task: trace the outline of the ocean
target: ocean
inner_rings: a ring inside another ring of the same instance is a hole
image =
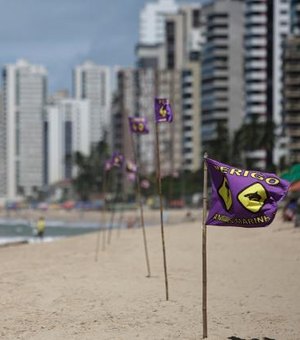
[[[111,226],[98,223],[94,222],[86,222],[82,221],[78,222],[68,222],[56,220],[46,221],[46,225],[45,232],[43,240],[46,242],[54,241],[63,238],[83,234],[94,232],[100,229],[112,227],[112,228],[123,227],[125,226],[123,224],[119,225],[115,223]],[[21,219],[4,218],[0,218],[0,245],[5,245],[13,243],[33,243],[37,241],[35,225],[34,223]]]

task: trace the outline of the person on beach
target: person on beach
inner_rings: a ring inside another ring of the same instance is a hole
[[[37,223],[37,237],[38,237],[42,240],[44,236],[45,230],[45,221],[44,217],[41,216],[38,220]]]

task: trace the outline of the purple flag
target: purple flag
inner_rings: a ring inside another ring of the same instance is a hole
[[[147,180],[145,179],[141,181],[140,184],[142,188],[147,189],[150,187],[150,182]]]
[[[112,167],[112,163],[111,159],[107,160],[105,162],[105,171],[110,171]]]
[[[148,122],[146,118],[147,117],[128,117],[129,121],[130,129],[132,133],[144,134],[148,134],[149,133]]]
[[[136,174],[133,172],[129,172],[128,171],[127,176],[128,181],[133,182],[134,182],[136,178]]]
[[[118,152],[114,152],[112,156],[111,162],[112,166],[117,167],[121,167],[123,164],[124,160],[124,156],[120,153]]]
[[[210,174],[212,186],[212,194],[209,213],[206,222],[207,225],[229,226],[248,227],[263,227],[269,225],[273,220],[277,211],[277,203],[285,197],[288,191],[289,186],[289,182],[280,178],[274,174],[240,169],[221,163],[211,159],[206,159],[206,163]]]
[[[162,98],[155,98],[155,117],[156,123],[167,122],[172,122],[173,120],[173,113],[169,102],[168,99]]]
[[[127,160],[126,163],[126,170],[127,172],[131,172],[133,173],[137,172],[137,166],[133,161]]]

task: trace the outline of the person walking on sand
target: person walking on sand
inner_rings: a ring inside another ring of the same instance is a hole
[[[37,223],[37,237],[38,237],[42,240],[44,236],[45,230],[45,221],[44,217],[41,216],[38,220]]]

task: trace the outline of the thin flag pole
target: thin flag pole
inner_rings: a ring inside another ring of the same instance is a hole
[[[134,160],[136,164],[137,168],[136,175],[136,182],[137,184],[136,189],[136,193],[137,199],[139,203],[140,213],[140,220],[142,228],[144,245],[145,255],[147,270],[147,277],[151,277],[150,263],[149,259],[147,242],[145,225],[144,220],[143,205],[141,193],[140,180],[139,169],[140,167],[135,146],[133,135],[134,134],[130,133],[131,137],[132,148],[133,150]]]
[[[121,199],[122,203],[121,210],[120,208],[120,213],[119,217],[118,222],[117,238],[120,238],[122,223],[123,225],[124,211],[124,206],[123,208],[124,200],[124,196],[122,195]]]
[[[117,187],[118,187],[117,183],[118,177],[116,174],[115,179],[115,197],[113,201],[111,203],[111,215],[110,222],[108,230],[107,240],[107,244],[110,244],[112,235],[112,231],[115,217],[116,211],[117,210],[116,207],[118,196],[117,191],[118,193]]]
[[[103,230],[103,234],[105,230],[105,208],[106,190],[106,175],[105,164],[103,167],[103,171],[102,180],[103,180],[102,184],[103,200],[102,212]],[[98,257],[100,241],[101,225],[100,223],[99,229],[97,235],[96,246],[95,259],[96,263],[98,261]],[[103,237],[104,239],[104,234]]]
[[[158,124],[160,123],[155,123],[156,133],[156,145],[157,165],[157,175],[158,191],[160,199],[160,210],[161,230],[162,244],[163,254],[163,258],[164,270],[165,282],[166,298],[167,302],[169,300],[168,281],[167,268],[166,255],[165,244],[164,233],[163,212],[163,207],[162,190],[161,181],[160,160],[160,156],[159,139],[159,135]]]
[[[104,217],[103,215],[104,222],[104,226],[102,240],[102,251],[105,251],[106,247],[106,234],[107,230],[106,223],[106,213],[107,213],[106,209],[103,209],[103,211]],[[110,185],[112,176],[111,173],[112,169],[110,169],[108,173],[107,180],[106,179],[105,184],[108,188]],[[105,189],[105,197],[104,202],[106,202],[106,186]],[[104,204],[105,208],[106,208],[106,203],[105,206]]]
[[[207,153],[204,153],[204,162],[203,167],[204,171],[203,194],[203,204],[202,227],[202,306],[203,328],[203,339],[207,338],[207,281],[207,237],[206,233],[207,229],[206,223],[207,207],[207,195],[208,191],[207,186],[207,169],[206,158],[208,157]]]

